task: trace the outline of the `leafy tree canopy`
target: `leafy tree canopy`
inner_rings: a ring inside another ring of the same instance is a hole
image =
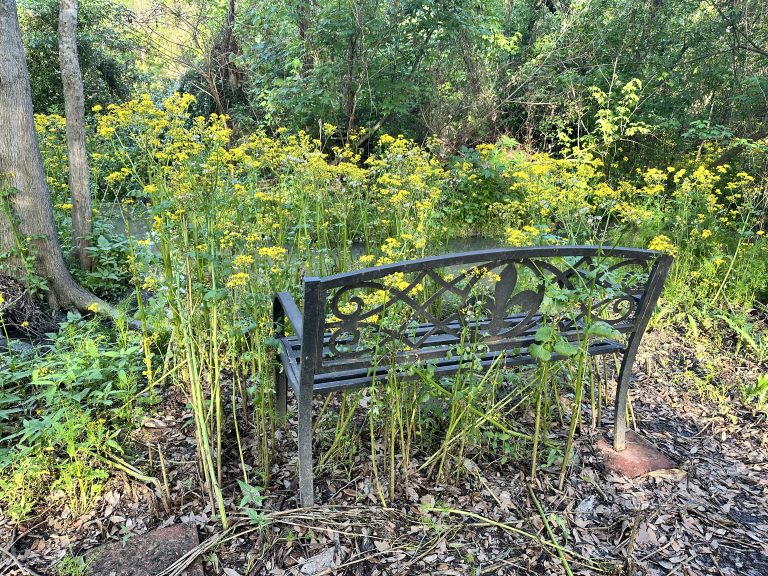
[[[84,83],[86,110],[97,104],[104,105],[128,98],[134,88],[147,77],[139,57],[137,40],[131,28],[131,13],[121,4],[113,0],[90,0],[80,3],[77,34],[78,54]],[[59,0],[20,0],[19,5],[19,14],[25,48],[27,53],[33,102],[36,112],[63,112],[62,84],[59,71],[58,48],[58,20]]]

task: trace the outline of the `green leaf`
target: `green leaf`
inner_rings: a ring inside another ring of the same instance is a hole
[[[536,360],[544,362],[551,360],[551,352],[544,347],[539,344],[532,344],[528,347],[529,355]]]
[[[225,288],[218,288],[220,289],[212,290],[214,289],[209,290],[204,294],[203,299],[206,301],[223,301],[227,299],[228,293]]]
[[[256,506],[261,506],[264,497],[261,494],[261,488],[248,485],[243,481],[238,479],[238,484],[243,494],[243,497],[239,505],[241,508],[249,504],[252,504]]]
[[[564,357],[570,357],[578,354],[579,348],[571,343],[564,340],[560,340],[554,344],[554,352]]]
[[[549,467],[553,465],[558,458],[559,456],[559,452],[556,448],[551,448],[548,453],[546,462],[546,466]]]
[[[616,338],[620,337],[621,333],[616,330],[606,323],[604,322],[597,322],[587,327],[586,334],[600,338]]]
[[[546,342],[552,339],[556,335],[555,331],[552,327],[548,325],[544,325],[539,328],[536,332],[534,336],[536,342]]]

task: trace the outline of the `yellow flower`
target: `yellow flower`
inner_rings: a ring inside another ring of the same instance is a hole
[[[56,206],[58,209],[65,210],[71,210],[73,206],[71,203],[61,203],[63,204],[59,204]]]
[[[534,175],[541,176],[548,173],[551,169],[549,167],[543,164],[532,164],[531,171]]]
[[[401,205],[405,201],[409,194],[408,190],[400,189],[390,198],[390,202],[395,205]]]
[[[658,235],[649,242],[648,249],[654,250],[672,255],[676,254],[677,250],[675,246],[672,242],[670,238],[664,235]]]
[[[506,239],[508,244],[515,246],[519,246],[527,244],[527,234],[520,230],[511,228],[507,228],[506,233]]]
[[[142,284],[142,288],[146,290],[153,291],[157,287],[158,283],[157,279],[152,276],[147,276]]]
[[[396,289],[396,290],[403,291],[409,288],[411,284],[407,279],[403,273],[398,272],[385,277],[384,282],[389,286]],[[413,293],[417,293],[422,291],[418,289],[420,285],[413,286]]]
[[[233,263],[234,267],[238,269],[246,268],[253,264],[254,260],[253,256],[247,255],[239,255],[234,258]]]
[[[127,168],[123,167],[121,170],[112,172],[104,178],[110,184],[119,182],[124,180],[128,176],[130,172]]]
[[[509,244],[515,246],[523,246],[532,244],[548,231],[548,227],[545,226],[540,228],[535,227],[531,225],[525,225],[522,229],[506,228],[506,239]]]
[[[705,229],[701,231],[701,237],[702,239],[706,239],[712,236],[712,234],[711,230],[707,229]]]
[[[393,237],[389,237],[385,239],[383,246],[382,245],[381,249],[384,254],[390,258],[394,258],[398,249],[401,247],[400,241]]]
[[[92,111],[95,112],[100,112],[103,108],[101,105],[97,104],[92,107]]]
[[[492,144],[486,143],[481,143],[474,148],[481,158],[487,158],[492,150],[496,147]]]
[[[114,135],[116,131],[114,127],[105,125],[100,125],[97,130],[97,134],[103,138],[107,139]]]
[[[258,249],[258,254],[269,258],[273,260],[280,260],[284,258],[286,254],[286,249],[282,247],[276,246],[269,247],[263,247]]]
[[[244,285],[247,283],[250,277],[248,273],[240,272],[232,275],[227,279],[226,283],[226,287],[232,288]]]

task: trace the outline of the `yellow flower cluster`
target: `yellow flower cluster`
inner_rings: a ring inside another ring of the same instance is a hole
[[[237,255],[233,260],[233,266],[238,269],[249,268],[254,262],[254,258],[250,255]]]
[[[121,169],[113,172],[107,175],[105,179],[108,184],[114,184],[119,183],[123,181],[131,174],[131,170],[126,167],[122,167]]]
[[[231,288],[239,287],[245,285],[249,281],[250,277],[249,273],[240,272],[231,275],[226,282],[226,287]]]
[[[159,284],[158,279],[152,275],[145,277],[144,281],[142,284],[142,289],[150,291],[156,290]]]
[[[674,255],[677,253],[677,249],[673,242],[672,242],[670,238],[664,235],[657,235],[650,241],[648,247],[650,250],[654,250],[672,255]]]
[[[720,243],[735,231],[749,231],[749,242],[764,243],[761,220],[753,218],[747,227],[739,208],[757,189],[750,175],[683,159],[678,167],[640,169],[617,180],[597,152],[566,147],[560,156],[525,151],[515,144],[481,144],[449,167],[426,147],[400,135],[383,134],[365,158],[350,144],[334,146],[337,127],[324,123],[319,138],[280,129],[273,134],[256,132],[234,143],[225,115],[195,116],[189,112],[195,97],[177,93],[161,103],[145,96],[97,110],[89,143],[95,182],[119,196],[144,200],[155,211],[152,240],[158,250],[173,248],[176,255],[191,254],[196,266],[221,266],[227,287],[243,286],[253,277],[253,286],[272,288],[285,277],[287,246],[291,246],[290,264],[298,270],[327,271],[350,266],[349,255],[329,254],[329,247],[344,252],[351,243],[364,238],[371,251],[351,264],[361,268],[435,253],[445,236],[447,207],[480,205],[470,224],[481,222],[512,245],[523,246],[549,241],[594,239],[619,224],[635,237],[644,237],[650,229],[668,234],[654,238],[650,247],[666,251],[697,249],[711,262],[728,250]],[[58,217],[65,220],[69,208],[64,118],[52,115],[35,118]],[[406,289],[406,277],[393,277],[391,287]],[[486,173],[493,173],[494,189],[488,193]],[[213,276],[207,268],[196,276],[203,279]]]
[[[546,233],[546,229],[543,230],[530,225],[526,225],[522,229],[506,228],[506,239],[507,243],[513,246],[527,246],[535,243]]]
[[[262,247],[258,249],[258,255],[265,257],[275,261],[279,261],[284,259],[286,255],[286,249],[282,247],[278,246],[272,246],[268,247]]]

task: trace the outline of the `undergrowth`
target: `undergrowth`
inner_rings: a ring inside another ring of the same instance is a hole
[[[121,454],[127,434],[135,427],[141,410],[150,400],[143,389],[141,337],[119,322],[115,328],[105,329],[98,321],[85,319],[71,312],[56,334],[51,334],[49,342],[33,353],[10,353],[0,361],[0,381],[3,385],[0,401],[0,467],[4,480],[0,485],[0,500],[11,519],[21,520],[28,515],[42,494],[62,491],[73,514],[80,515],[89,509],[108,475],[103,457],[112,453]]]

